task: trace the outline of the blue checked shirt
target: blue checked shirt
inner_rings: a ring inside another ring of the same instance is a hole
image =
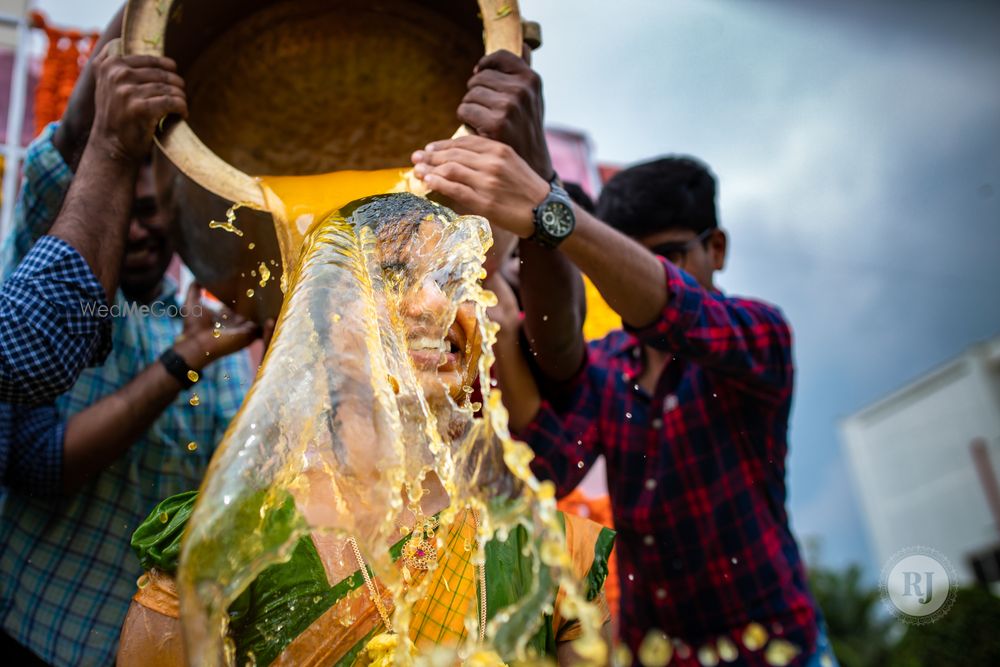
[[[46,235],[35,246],[0,289],[0,484],[33,494],[50,494],[59,491],[61,479],[63,425],[53,404],[55,398],[71,387],[85,366],[103,362],[110,347],[110,317],[98,317],[96,309],[106,303],[106,295],[87,263],[74,248],[61,239]]]
[[[33,498],[9,490],[0,513],[0,624],[6,633],[53,665],[113,665],[119,633],[141,570],[129,548],[130,535],[155,504],[168,496],[198,487],[216,446],[239,407],[253,377],[246,352],[220,359],[206,368],[192,390],[183,391],[127,453],[73,496],[53,499]],[[103,367],[84,371],[76,385],[56,403],[64,420],[120,389],[159,357],[182,330],[182,319],[167,315],[132,313],[112,320],[113,349]],[[15,224],[4,250],[4,261],[10,266],[55,218],[73,175],[51,142],[54,126],[50,126],[29,148],[25,166],[25,182],[15,213]],[[181,305],[175,296],[176,286],[168,281],[159,299],[167,310]],[[201,398],[198,407],[188,403],[193,392]],[[128,304],[119,292],[116,303],[124,309]]]

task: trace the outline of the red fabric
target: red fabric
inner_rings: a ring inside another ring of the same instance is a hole
[[[621,587],[621,636],[635,652],[648,631],[657,629],[696,648],[723,635],[738,637],[752,621],[801,648],[800,660],[813,651],[816,634],[815,610],[806,586],[803,565],[785,513],[785,460],[793,378],[790,330],[779,310],[767,304],[706,291],[689,275],[662,260],[669,298],[660,320],[644,331],[617,331],[589,345],[587,362],[556,407],[546,402],[534,422],[518,436],[532,446],[537,455],[533,466],[538,477],[554,480],[561,495],[570,493],[599,454],[606,457]],[[673,352],[652,397],[635,384],[642,370],[642,345]],[[760,650],[743,655],[745,664],[765,664]]]

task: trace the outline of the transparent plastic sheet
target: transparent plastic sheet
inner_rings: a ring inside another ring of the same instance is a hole
[[[473,603],[465,614],[466,643],[434,651],[432,664],[452,664],[477,652],[494,650],[508,662],[528,659],[524,648],[554,604],[551,581],[558,581],[567,593],[561,614],[580,619],[584,634],[575,644],[578,653],[597,662],[604,659],[598,611],[585,603],[568,571],[569,560],[556,514],[553,487],[534,478],[529,469],[530,449],[510,439],[499,393],[483,380],[481,407],[469,401],[474,377],[489,378],[496,327],[485,315],[495,297],[480,286],[484,256],[492,241],[488,222],[478,217],[458,217],[450,210],[413,195],[396,194],[363,199],[314,224],[289,275],[287,293],[276,331],[256,381],[213,458],[184,538],[178,581],[182,624],[189,663],[212,665],[235,663],[236,650],[227,636],[228,608],[267,566],[288,560],[300,537],[311,536],[329,570],[350,573],[358,568],[346,541],[352,536],[376,578],[392,594],[392,627],[399,639],[394,661],[405,665],[432,659],[416,651],[408,638],[413,605],[427,594],[428,576],[413,584],[391,558],[387,548],[413,527],[413,517],[438,513],[444,527],[468,507],[476,511],[478,534],[473,563],[483,563],[483,544],[494,535],[504,539],[517,524],[526,528],[535,565],[533,588],[515,604],[499,612],[487,626],[485,646],[478,645],[479,607]],[[433,372],[414,360],[445,339],[465,343],[452,374]],[[457,321],[466,323],[465,336],[447,333]],[[296,512],[279,511],[291,496]]]

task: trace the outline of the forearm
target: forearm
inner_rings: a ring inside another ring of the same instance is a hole
[[[108,396],[72,417],[67,425],[63,448],[63,490],[70,493],[122,456],[148,429],[177,396],[182,387],[179,381],[169,374],[161,363],[157,362],[148,367],[122,389]]]
[[[516,332],[501,332],[494,348],[496,359],[494,367],[498,388],[502,391],[503,403],[508,412],[510,428],[516,431],[526,428],[537,414],[541,404],[540,394],[522,350]]]
[[[577,222],[575,232],[559,247],[591,280],[611,307],[622,317],[623,321],[634,327],[646,326],[660,318],[668,297],[661,264],[652,253],[635,241],[618,232],[574,205]]]
[[[67,194],[64,204],[49,233],[71,244],[86,261],[104,289],[110,303],[117,288],[124,244],[131,212],[138,164],[113,153],[97,141],[91,141],[84,152],[77,174]]]
[[[518,245],[521,259],[520,274],[520,294],[525,316],[523,326],[537,366],[545,377],[556,382],[566,381],[578,371],[584,352],[583,324],[586,308],[583,282],[579,272],[570,260],[560,252],[545,248],[536,243],[524,240]]]
[[[89,138],[95,114],[95,84],[94,59],[110,40],[121,35],[124,6],[116,12],[92,49],[92,55],[83,68],[75,84],[65,111],[53,137],[53,144],[62,156],[67,165],[76,172]]]

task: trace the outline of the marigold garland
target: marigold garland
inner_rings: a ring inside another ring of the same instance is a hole
[[[99,36],[98,32],[83,32],[79,30],[58,28],[49,24],[44,14],[36,10],[31,12],[30,18],[32,27],[43,30],[48,38],[48,46],[40,77],[35,91],[34,124],[36,135],[42,131],[46,125],[61,118],[66,107],[74,86]]]

